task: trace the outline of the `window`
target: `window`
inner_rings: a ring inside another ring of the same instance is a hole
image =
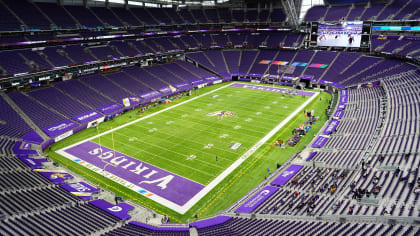
[[[306,12],[313,6],[318,5],[324,5],[324,1],[322,0],[302,0],[302,3],[299,15],[299,21],[302,21],[305,16]]]

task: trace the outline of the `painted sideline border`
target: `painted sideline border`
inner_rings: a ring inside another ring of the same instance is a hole
[[[193,197],[186,203],[182,206],[176,204],[164,198],[160,197],[155,194],[149,198],[162,205],[181,214],[185,214],[190,209],[200,200],[223,180],[239,166],[256,151],[286,124],[302,110],[319,95],[319,92],[313,92],[315,96],[312,96],[287,117],[246,152],[241,156],[230,166]],[[189,102],[208,95],[227,87],[228,87],[236,83],[229,83],[229,84],[203,94],[193,98],[170,107],[166,108],[133,121],[127,123],[113,129],[78,142],[58,150],[57,153],[69,159],[73,160],[77,158],[65,152],[65,150],[73,147],[85,142],[90,141],[96,138],[110,133],[138,122]],[[134,191],[138,192],[139,188],[133,184],[109,173],[105,173],[107,178],[113,180],[113,181],[131,189]],[[95,168],[88,163],[86,163],[88,166],[84,166],[97,173],[103,174],[102,169],[99,168]],[[128,184],[121,184],[124,180]]]

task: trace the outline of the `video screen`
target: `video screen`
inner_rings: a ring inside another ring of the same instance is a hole
[[[360,47],[361,43],[361,38],[363,25],[363,21],[354,21],[350,22],[337,22],[333,23],[323,22],[318,23],[318,30],[317,45],[320,46],[346,47]]]

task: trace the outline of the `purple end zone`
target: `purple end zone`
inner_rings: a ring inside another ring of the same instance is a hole
[[[258,85],[249,84],[235,83],[229,86],[233,87],[244,88],[257,90],[264,91],[282,93],[288,93],[291,91],[290,89],[282,88],[271,87]],[[300,91],[299,89],[298,94],[298,95],[309,96],[311,96],[315,94],[315,93],[307,91]]]
[[[195,195],[205,187],[202,185],[192,181],[134,158],[102,146],[102,155],[101,153],[99,145],[90,141],[88,141],[64,150],[65,152],[74,156],[95,166],[102,169],[106,166],[106,171],[127,181],[141,188],[143,188],[155,194],[179,205],[182,206]]]
[[[266,186],[238,208],[237,208],[235,212],[244,213],[250,213],[254,210],[265,201],[278,190],[278,188],[270,186]]]

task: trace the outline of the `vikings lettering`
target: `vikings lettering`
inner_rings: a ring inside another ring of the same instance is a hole
[[[168,184],[174,179],[174,175],[168,175],[164,177],[153,179],[153,178],[159,171],[151,169],[143,164],[142,162],[138,162],[130,161],[124,156],[114,156],[114,151],[108,151],[102,152],[101,148],[94,148],[88,152],[90,155],[95,156],[100,159],[105,160],[112,165],[117,168],[122,168],[142,177],[147,180],[140,181],[139,184],[155,184],[163,190],[167,188]]]

